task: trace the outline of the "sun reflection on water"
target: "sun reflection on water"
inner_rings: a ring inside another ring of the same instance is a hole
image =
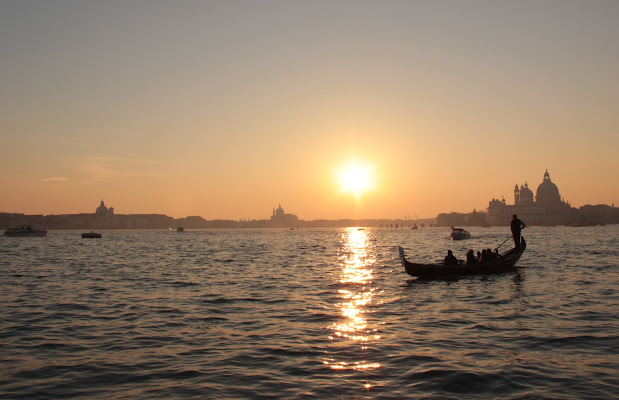
[[[329,337],[334,346],[333,353],[336,358],[327,358],[323,360],[323,364],[334,370],[373,370],[381,367],[380,363],[367,361],[364,353],[372,344],[380,339],[377,329],[368,326],[368,320],[366,315],[378,290],[373,284],[373,273],[372,266],[376,261],[369,251],[369,236],[367,230],[355,228],[348,228],[342,232],[342,245],[340,255],[341,272],[339,278],[340,288],[337,293],[340,300],[335,305],[339,310],[343,318],[329,327],[332,332]]]

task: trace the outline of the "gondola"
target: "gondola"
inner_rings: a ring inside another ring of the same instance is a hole
[[[483,275],[515,271],[517,262],[526,249],[526,241],[522,237],[520,248],[514,248],[499,255],[497,259],[491,261],[473,264],[448,265],[440,264],[422,264],[409,262],[405,257],[403,249],[398,246],[398,249],[402,264],[408,274],[419,279],[436,279],[475,275]]]

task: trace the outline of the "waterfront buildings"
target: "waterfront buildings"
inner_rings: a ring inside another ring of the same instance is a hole
[[[489,225],[508,225],[514,213],[527,224],[532,225],[554,226],[569,223],[572,219],[574,212],[570,204],[561,198],[558,187],[551,180],[550,175],[547,170],[543,177],[543,182],[537,187],[535,198],[533,193],[526,182],[522,185],[516,184],[514,191],[514,205],[507,205],[505,199],[500,200],[496,199],[491,200],[487,209],[487,217]]]

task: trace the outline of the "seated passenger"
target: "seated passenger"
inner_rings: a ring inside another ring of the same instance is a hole
[[[484,263],[490,261],[490,257],[486,249],[483,249],[482,252],[480,260],[480,263]]]
[[[448,253],[444,260],[444,264],[447,265],[458,265],[459,263],[457,259],[453,254],[451,250],[448,250]]]
[[[466,263],[469,264],[476,264],[477,262],[477,258],[476,258],[473,250],[471,248],[467,253]]]

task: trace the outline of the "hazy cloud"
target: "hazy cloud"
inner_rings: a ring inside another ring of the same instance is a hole
[[[66,182],[71,180],[70,178],[64,177],[51,177],[47,178],[43,178],[38,181],[43,182],[54,183],[61,182]]]
[[[146,175],[153,172],[154,169],[157,169],[158,163],[155,161],[129,155],[125,157],[107,156],[99,155],[86,156],[85,170],[88,171],[93,179],[106,181],[121,176],[137,176]]]

